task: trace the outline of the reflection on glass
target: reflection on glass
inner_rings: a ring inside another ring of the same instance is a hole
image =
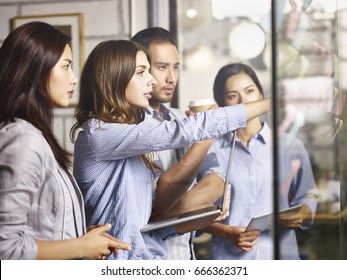
[[[347,189],[347,145],[346,124],[347,56],[346,52],[347,32],[347,1],[335,0],[330,1],[320,0],[282,0],[277,2],[276,24],[277,28],[278,88],[279,99],[282,104],[279,110],[278,131],[288,133],[287,142],[279,140],[279,144],[283,147],[295,137],[302,141],[307,150],[320,198],[312,226],[308,231],[296,231],[301,259],[347,259],[347,216]],[[183,68],[180,87],[180,105],[184,110],[190,99],[212,98],[213,79],[220,68],[229,63],[241,62],[249,65],[255,69],[262,83],[266,95],[271,95],[271,21],[270,12],[259,9],[258,15],[253,4],[249,4],[248,11],[232,1],[222,4],[222,0],[212,2],[212,12],[217,16],[211,16],[208,23],[192,31],[182,28],[183,67],[184,66],[186,55],[192,50],[203,43],[213,54],[213,64],[199,72],[187,66]],[[248,48],[248,33],[244,33],[246,39],[240,42],[231,39],[231,45],[228,39],[232,29],[243,21],[258,25],[265,34],[265,47],[254,57],[238,54],[233,44],[244,50]],[[255,1],[267,8],[271,1]],[[270,114],[265,118],[271,127]]]

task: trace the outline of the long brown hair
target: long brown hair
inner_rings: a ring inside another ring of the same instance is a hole
[[[53,115],[53,103],[49,90],[49,80],[52,69],[60,59],[66,46],[70,43],[70,37],[52,26],[42,22],[31,22],[18,27],[7,36],[2,45],[0,51],[0,102],[1,106],[0,115],[0,123],[7,123],[13,122],[16,118],[20,118],[29,122],[41,131],[50,146],[57,161],[62,168],[67,170],[70,165],[69,153],[60,146],[54,136],[52,127]]]
[[[97,119],[101,121],[112,123],[116,123],[137,124],[143,121],[145,116],[144,109],[135,108],[130,105],[126,99],[125,94],[127,86],[134,74],[136,69],[136,56],[139,51],[143,51],[148,56],[145,48],[134,42],[126,40],[110,40],[99,43],[93,50],[88,57],[84,65],[81,75],[79,100],[74,117],[76,121],[73,126],[70,132],[70,138],[74,143],[77,130],[81,127],[83,123],[91,119]],[[157,167],[151,159],[151,155],[142,155],[140,156],[147,167],[153,171]]]

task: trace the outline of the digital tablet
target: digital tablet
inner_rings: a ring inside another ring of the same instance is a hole
[[[265,214],[253,217],[249,223],[246,229],[246,231],[255,230],[257,229],[263,231],[269,230],[272,224],[273,213],[269,213]],[[302,205],[301,204],[296,206],[295,206],[279,211],[279,215],[290,213],[294,213],[299,211],[301,209]]]
[[[145,232],[154,230],[169,226],[178,224],[190,221],[207,217],[212,216],[216,218],[222,213],[222,209],[220,205],[216,206],[210,206],[205,208],[192,211],[173,216],[164,218],[159,220],[150,222],[144,226],[141,230],[141,232]]]

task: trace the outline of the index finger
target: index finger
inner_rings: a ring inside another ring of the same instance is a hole
[[[115,239],[110,239],[109,248],[110,246],[113,250],[115,249],[119,249],[128,250],[128,251],[132,249],[130,245],[122,241]]]

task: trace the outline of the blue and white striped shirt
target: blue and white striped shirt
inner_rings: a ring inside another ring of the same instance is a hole
[[[129,251],[120,250],[119,254],[111,254],[110,259],[164,259],[168,251],[163,240],[176,234],[174,227],[143,233],[140,230],[148,221],[151,214],[153,193],[152,192],[155,177],[161,174],[154,175],[142,162],[139,155],[151,152],[188,146],[197,141],[216,138],[240,127],[246,127],[246,112],[243,104],[242,104],[199,113],[192,117],[168,121],[158,124],[143,122],[136,124],[107,123],[93,119],[83,124],[82,129],[76,140],[74,158],[74,175],[81,189],[85,200],[86,216],[88,225],[96,224],[111,223],[112,227],[109,232],[114,237],[131,244],[133,250]]]

